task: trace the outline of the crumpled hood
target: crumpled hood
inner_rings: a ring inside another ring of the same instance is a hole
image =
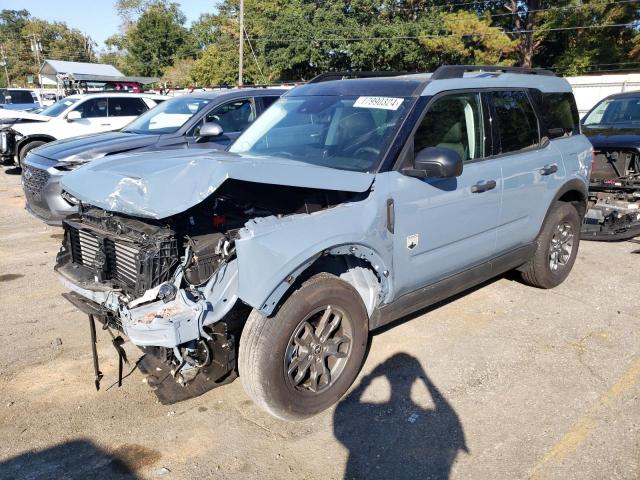
[[[157,142],[159,135],[147,135],[117,132],[105,132],[107,133],[94,134],[55,141],[47,144],[39,149],[39,155],[63,163],[76,164],[88,162],[109,155],[116,154],[151,146]]]
[[[241,156],[224,152],[207,152],[183,150],[174,150],[112,156],[97,160],[66,175],[62,181],[63,188],[82,202],[107,210],[139,217],[162,219],[185,211],[206,199],[228,179],[233,179],[259,183],[354,192],[364,192],[370,188],[374,178],[372,174],[332,169],[281,158]]]
[[[38,114],[31,113],[23,111],[4,109],[0,109],[0,126],[5,127],[14,124],[18,123],[41,122],[46,122],[50,120],[50,117],[45,116]]]

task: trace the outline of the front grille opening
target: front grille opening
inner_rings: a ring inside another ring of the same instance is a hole
[[[48,171],[25,165],[23,168],[22,180],[24,188],[33,195],[40,195],[46,184],[50,176]]]
[[[137,297],[143,294],[147,290],[155,287],[170,278],[174,267],[179,262],[177,240],[172,237],[160,240],[155,245],[143,246],[124,240],[114,239],[110,237],[102,237],[89,230],[82,230],[68,225],[72,262],[92,270],[96,270],[95,259],[97,253],[102,250],[106,258],[104,272],[104,278],[125,291]]]

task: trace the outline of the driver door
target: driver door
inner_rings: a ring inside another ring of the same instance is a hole
[[[396,295],[399,296],[481,264],[495,255],[497,230],[502,184],[500,162],[490,158],[490,123],[479,92],[466,92],[443,95],[432,100],[422,121],[410,140],[413,153],[428,147],[450,148],[460,154],[464,162],[463,173],[457,178],[414,178],[400,174],[392,175],[391,191],[394,203],[395,220],[394,263]],[[409,160],[414,161],[411,153]]]
[[[203,148],[224,150],[256,119],[256,109],[252,98],[244,98],[231,101],[215,107],[209,112],[197,123],[187,135],[189,148]],[[223,133],[216,137],[206,139],[199,136],[200,129],[205,122],[216,122],[222,127]]]

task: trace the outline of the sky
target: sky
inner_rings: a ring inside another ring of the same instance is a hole
[[[104,40],[118,31],[120,20],[114,9],[114,0],[64,0],[60,1],[42,0],[0,0],[0,9],[27,9],[33,16],[49,21],[65,21],[69,27],[78,29],[89,36],[98,43],[98,50],[104,46]],[[215,0],[173,0],[179,3],[188,20],[188,25],[197,20],[201,13],[214,11]]]

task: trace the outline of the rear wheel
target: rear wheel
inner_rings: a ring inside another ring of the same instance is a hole
[[[316,414],[337,402],[355,380],[364,360],[368,338],[368,315],[360,296],[352,286],[332,275],[321,273],[308,280],[288,298],[274,317],[267,318],[255,310],[251,313],[242,333],[239,355],[239,371],[241,380],[248,395],[261,407],[277,417],[288,420],[302,419]]]
[[[22,168],[22,163],[28,152],[48,142],[40,141],[33,141],[25,145],[21,150],[20,149],[18,166]]]
[[[571,204],[559,202],[553,206],[545,222],[538,238],[536,251],[531,259],[526,265],[523,278],[526,283],[535,287],[548,289],[557,286],[565,280],[571,271],[577,255],[580,239],[580,217],[575,207]]]

